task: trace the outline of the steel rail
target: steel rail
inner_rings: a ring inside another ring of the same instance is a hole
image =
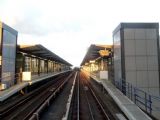
[[[17,115],[24,110],[27,109],[27,106],[29,106],[29,104],[32,104],[32,101],[35,101],[37,99],[38,100],[37,97],[39,97],[41,94],[38,93],[41,93],[44,94],[45,91],[44,90],[46,88],[46,92],[51,86],[56,85],[59,82],[58,80],[53,82],[53,81],[52,82],[51,81],[39,88],[34,91],[36,94],[33,93],[32,97],[30,95],[26,98],[21,101],[20,101],[20,104],[18,103],[18,105],[16,103],[15,106],[12,106],[13,108],[12,108],[14,110],[14,109],[17,109],[18,107],[21,107],[22,109],[21,110],[19,113],[18,111],[15,111],[12,117],[11,114],[10,114],[10,117],[8,116],[4,116],[3,119],[6,119],[7,118],[7,119],[13,119],[16,118],[16,115]],[[68,74],[65,74],[55,79],[62,79],[62,77],[63,77]],[[31,97],[31,99],[28,99],[28,97]],[[38,96],[33,96],[39,94]],[[11,110],[8,113],[10,113]],[[32,97],[34,97],[33,99]],[[30,103],[28,104],[28,102]],[[54,83],[54,84],[53,83]],[[23,106],[24,106],[24,107]],[[23,108],[22,108],[23,107]],[[9,115],[9,114],[8,115]],[[9,118],[8,118],[9,117]]]
[[[94,120],[93,111],[92,113],[91,105],[88,98],[86,91],[87,90],[84,90],[86,101],[87,99],[87,102],[89,109],[91,117],[92,120]],[[82,79],[82,83],[84,89],[85,88],[84,81]]]
[[[68,79],[66,79],[56,88],[55,89],[51,95],[37,108],[35,108],[37,109],[32,111],[22,120],[25,120],[29,118],[29,120],[33,120],[37,119],[38,120],[39,119],[39,115],[44,109],[44,108],[48,107],[52,98],[55,97],[56,93],[59,92],[60,88],[61,90],[62,88],[69,79],[70,78],[74,75],[72,74],[71,74],[66,78]],[[28,117],[31,116],[30,118]]]
[[[4,118],[2,117],[8,114],[13,111],[13,110],[18,108],[20,106],[28,101],[38,94],[40,93],[38,92],[50,85],[53,81],[51,81],[46,84],[47,85],[42,86],[34,91],[28,94],[28,95],[21,99],[16,101],[14,104],[12,104],[9,106],[5,108],[3,109],[5,110],[0,111],[0,118]]]
[[[103,113],[107,119],[107,120],[111,120],[110,119],[108,115],[105,111],[104,107],[103,106],[98,99],[91,87],[89,85],[89,89],[90,89],[92,94],[100,107]]]
[[[103,114],[107,120],[111,120],[105,110],[103,106],[100,101],[96,95],[96,94],[92,88],[91,89],[91,84],[90,86],[88,82],[87,85],[91,92],[93,97],[94,97],[96,101],[100,107],[102,112],[103,112]],[[85,79],[84,75],[83,78]]]
[[[43,102],[50,93],[48,92],[53,92],[55,91],[50,91],[50,90],[53,86],[56,87],[54,86],[59,86],[62,82],[63,81],[59,81],[57,82],[56,83],[56,84],[49,86],[47,89],[37,96],[32,100],[31,101],[28,105],[27,103],[27,106],[23,107],[21,111],[21,113],[18,113],[11,118],[12,119],[19,119],[20,116],[21,118],[21,120],[25,120],[29,118],[29,117],[35,110],[42,102],[42,100]],[[26,110],[30,108],[28,107],[31,107],[30,110],[28,110],[29,112],[28,114],[27,110],[25,113],[24,111]],[[39,105],[34,105],[36,106],[32,108],[32,104],[36,104],[35,103]],[[42,97],[43,95],[43,99]],[[58,90],[59,92],[59,89]],[[37,103],[38,102],[40,103]],[[24,114],[26,115],[23,115]]]

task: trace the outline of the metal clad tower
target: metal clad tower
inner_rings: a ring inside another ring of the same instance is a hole
[[[6,87],[8,87],[12,86],[15,82],[15,66],[16,52],[17,38],[18,32],[7,25],[1,22],[0,23],[0,79],[1,77],[0,81],[0,84]]]
[[[124,81],[128,82],[136,87],[137,87],[144,91],[153,95],[159,95],[159,91],[160,83],[159,79],[160,73],[160,60],[159,39],[159,24],[157,23],[122,23],[114,30],[113,34],[114,54],[114,68],[115,80],[118,81],[123,79]]]

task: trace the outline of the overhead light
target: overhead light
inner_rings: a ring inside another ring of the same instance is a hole
[[[91,60],[88,62],[92,63],[95,63],[95,60]]]

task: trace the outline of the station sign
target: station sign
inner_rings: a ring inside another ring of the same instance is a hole
[[[100,56],[104,57],[105,56],[109,56],[109,53],[111,53],[107,50],[100,50],[99,52]]]

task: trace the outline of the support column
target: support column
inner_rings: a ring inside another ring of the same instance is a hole
[[[49,63],[48,62],[50,61],[46,60],[47,72],[48,75],[48,70],[49,66],[48,68]]]
[[[104,69],[104,62],[102,57],[101,62],[101,68],[100,66],[101,69],[99,70],[103,71]]]
[[[54,61],[52,61],[52,72],[54,72]]]
[[[38,74],[40,77],[40,59],[38,59]]]

